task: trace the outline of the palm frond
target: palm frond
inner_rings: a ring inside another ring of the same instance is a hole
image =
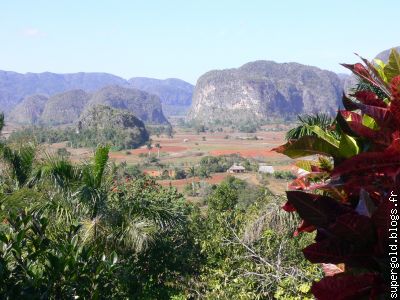
[[[70,162],[70,161],[63,157],[46,154],[46,158],[38,167],[35,171],[30,182],[32,184],[42,181],[46,180],[50,180],[55,186],[61,189],[64,189],[69,186],[75,181],[79,180],[79,169]]]
[[[103,221],[101,216],[97,216],[97,217],[90,219],[87,218],[82,220],[81,223],[80,236],[81,234],[83,244],[89,244],[95,241],[96,240],[102,240],[107,239],[107,237],[109,233],[106,225]]]
[[[108,153],[109,155],[109,148],[108,146],[102,147],[104,146],[99,146],[96,151],[93,159],[93,163],[92,168],[93,166],[94,183],[96,187],[99,187],[103,178],[104,171],[107,165],[107,163],[109,158]]]
[[[268,204],[267,206],[254,221],[250,222],[246,227],[243,234],[242,241],[247,244],[251,244],[258,240],[264,232],[266,228],[268,228],[280,233],[287,232],[293,232],[297,227],[299,222],[299,218],[293,214],[289,214],[281,209],[281,203],[275,201]]]
[[[36,153],[36,149],[33,145],[29,145],[23,146],[16,150],[11,149],[8,145],[3,146],[2,156],[5,162],[11,167],[13,174],[14,178],[17,180],[18,186],[22,186],[26,183],[30,176],[33,168],[33,164]]]
[[[335,119],[326,114],[322,114],[310,115],[306,114],[301,116],[299,114],[298,119],[300,124],[296,127],[290,130],[286,134],[286,139],[289,140],[294,139],[298,139],[304,136],[313,135],[315,134],[309,129],[309,126],[313,126],[315,125],[319,127],[324,130],[329,129],[332,125]]]
[[[135,252],[139,252],[147,248],[154,239],[155,234],[157,233],[157,226],[153,223],[147,220],[139,219],[132,219],[127,221],[121,229],[121,232],[119,238],[119,242],[126,247]]]

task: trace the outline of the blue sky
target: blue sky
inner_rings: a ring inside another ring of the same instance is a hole
[[[294,61],[338,72],[345,72],[339,63],[356,61],[353,51],[370,58],[382,50],[399,45],[400,12],[400,0],[369,1],[353,0],[320,0],[238,1],[232,0],[224,1],[180,1],[174,0],[112,1],[68,0],[37,1],[0,0],[0,70],[10,70],[24,73],[46,71],[64,73],[83,71],[88,72],[108,72],[126,78],[141,76],[160,78],[176,77],[195,83],[198,77],[208,70],[237,67],[247,62],[261,59],[282,62]]]

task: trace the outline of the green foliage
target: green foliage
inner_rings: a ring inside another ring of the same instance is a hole
[[[26,127],[11,134],[9,138],[10,143],[16,143],[27,140],[39,143],[57,143],[67,141],[70,146],[74,148],[87,147],[95,148],[100,144],[108,144],[118,150],[136,148],[143,144],[148,139],[148,135],[142,133],[135,129],[126,130],[117,128],[105,128],[104,130],[88,129],[83,129],[78,133],[75,128],[69,127],[64,129],[47,127]]]
[[[392,49],[387,65],[378,60],[375,66],[366,59],[361,58],[363,63],[342,64],[356,75],[360,83],[349,96],[343,96],[344,110],[340,110],[332,124],[335,128],[304,124],[305,130],[293,130],[300,133],[292,140],[276,149],[292,158],[296,158],[320,153],[318,161],[309,162],[307,168],[308,174],[299,176],[290,186],[291,190],[287,192],[287,202],[282,208],[291,213],[296,211],[303,221],[295,233],[316,231],[318,237],[314,242],[303,249],[304,256],[312,263],[325,265],[325,277],[311,285],[312,294],[318,299],[337,299],[341,298],[356,299],[389,299],[389,270],[390,262],[387,253],[387,246],[390,242],[389,230],[390,212],[396,211],[393,197],[399,193],[400,155],[399,139],[400,117],[400,55]]]
[[[200,169],[203,168],[207,170],[208,172],[213,173],[225,172],[234,164],[240,164],[244,166],[248,170],[253,170],[253,171],[257,170],[257,165],[254,161],[244,158],[239,155],[235,154],[230,155],[216,156],[206,156],[201,158],[200,163]]]
[[[287,215],[279,209],[282,200],[265,191],[260,191],[256,194],[252,193],[252,188],[244,182],[233,177],[229,177],[226,181],[220,184],[207,199],[208,209],[207,216],[199,218],[197,222],[198,230],[201,234],[201,248],[206,260],[194,285],[194,290],[205,299],[270,299],[276,297],[280,299],[296,299],[299,295],[298,287],[302,287],[302,299],[309,297],[309,290],[304,287],[311,280],[319,278],[321,274],[319,268],[305,262],[298,247],[307,243],[311,239],[307,237],[292,238],[292,230],[296,227],[297,218]],[[248,195],[250,200],[244,205],[246,197],[240,195]]]
[[[185,171],[185,170],[177,168],[175,168],[175,179],[185,179],[187,176],[186,172]]]
[[[74,298],[91,299],[240,299],[287,299],[310,296],[307,282],[320,278],[320,269],[305,262],[298,249],[308,242],[308,237],[290,238],[298,218],[281,213],[282,200],[266,189],[229,176],[218,186],[202,181],[189,183],[184,190],[192,196],[203,197],[199,202],[207,205],[201,209],[188,203],[174,188],[165,188],[143,175],[138,165],[114,164],[108,161],[110,146],[98,146],[91,160],[78,164],[72,164],[62,150],[57,155],[36,154],[38,148],[18,145],[15,138],[12,143],[3,144],[0,172],[0,299],[70,299]],[[175,177],[209,177],[211,172],[222,172],[235,163],[240,163],[248,169],[255,168],[256,163],[236,155],[217,157],[203,157],[197,167],[175,170]],[[148,158],[158,161],[154,155]],[[148,142],[149,151],[153,145]]]
[[[54,238],[49,225],[49,219],[37,212],[28,210],[16,215],[9,215],[7,219],[9,225],[4,231],[0,232],[0,239],[2,247],[0,251],[0,297],[4,299],[34,299],[47,298],[64,299],[77,297],[94,299],[116,297],[123,295],[120,283],[114,279],[120,267],[117,254],[113,252],[108,255],[103,254],[95,245],[82,245],[82,241],[79,235],[79,226],[72,225]]]
[[[33,171],[24,173],[29,175],[24,186],[0,196],[0,217],[2,221],[0,228],[0,298],[10,299],[31,297],[35,298],[69,298],[78,297],[88,299],[119,299],[130,297],[142,299],[168,299],[174,295],[182,295],[186,282],[198,268],[201,256],[195,242],[189,219],[192,209],[174,189],[164,189],[148,178],[142,177],[132,180],[125,180],[126,165],[119,167],[108,164],[108,147],[99,147],[91,161],[74,166],[62,157],[50,156],[32,163]],[[5,173],[1,173],[0,178],[3,182]],[[18,177],[9,178],[18,182]]]
[[[296,178],[296,176],[290,171],[275,171],[273,174],[274,177],[278,179],[292,180]]]
[[[317,126],[323,130],[325,130],[332,126],[333,120],[329,115],[325,114],[317,114],[315,115],[302,115],[304,116],[299,115],[298,118],[300,125],[290,130],[286,134],[286,139],[289,140],[294,139],[298,139],[304,136],[316,135],[312,130],[311,126]]]
[[[67,157],[71,155],[71,153],[64,147],[57,149],[57,155],[64,157]]]
[[[245,122],[240,122],[236,125],[238,130],[241,132],[248,133],[254,133],[258,130],[259,126],[259,124],[251,121],[247,121]]]

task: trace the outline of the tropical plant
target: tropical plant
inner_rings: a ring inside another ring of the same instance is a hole
[[[163,188],[147,177],[141,176],[132,180],[119,167],[108,162],[108,147],[99,146],[92,160],[75,166],[64,157],[49,155],[32,155],[35,163],[19,163],[20,150],[16,147],[13,160],[1,166],[0,181],[8,180],[18,187],[4,192],[3,185],[0,193],[0,298],[8,299],[33,298],[51,298],[120,299],[130,297],[144,299],[166,299],[183,293],[187,281],[198,267],[199,255],[188,219],[192,209],[173,188]],[[10,172],[4,172],[5,165]]]
[[[313,263],[322,263],[327,271],[326,277],[312,285],[312,292],[317,299],[379,299],[389,297],[390,265],[388,254],[390,214],[391,209],[395,209],[392,196],[399,194],[400,174],[400,55],[392,49],[387,65],[379,61],[374,64],[362,58],[362,62],[353,65],[342,64],[357,76],[365,89],[360,84],[351,96],[343,96],[343,105],[345,109],[338,112],[333,127],[323,128],[315,125],[307,126],[309,133],[289,142],[275,150],[292,158],[297,158],[314,154],[319,156],[318,160],[313,162],[298,162],[309,172],[293,181],[287,194],[287,202],[283,208],[290,212],[296,211],[303,220],[296,233],[317,231],[316,242],[303,249],[304,256]]]
[[[20,188],[26,184],[32,174],[34,161],[36,152],[35,146],[32,144],[27,144],[29,145],[20,146],[16,149],[11,148],[7,145],[3,145],[1,149],[1,159],[8,165],[11,176],[15,181],[16,189]]]
[[[160,144],[161,143],[156,143],[155,146],[157,149],[157,158],[161,157],[160,156],[160,149],[162,148]]]
[[[296,216],[284,214],[280,209],[281,199],[265,192],[260,193],[258,197],[251,198],[251,202],[244,206],[240,194],[249,194],[249,186],[244,182],[233,177],[229,177],[217,187],[207,199],[208,209],[206,217],[198,216],[197,224],[201,239],[201,248],[206,261],[196,282],[193,289],[199,294],[198,298],[211,299],[310,299],[308,281],[320,278],[320,271],[317,266],[313,266],[300,257],[298,247],[307,243],[312,237],[302,237],[292,238],[292,231],[295,227],[297,222]]]
[[[192,177],[192,178],[196,176],[197,173],[196,170],[195,166],[190,166],[187,172],[188,176],[188,177]]]
[[[289,140],[294,139],[298,139],[303,136],[314,135],[315,133],[309,128],[313,126],[317,126],[322,129],[325,130],[329,129],[333,124],[334,120],[330,116],[326,114],[318,114],[314,115],[299,115],[298,120],[300,124],[296,127],[290,130],[286,134],[286,139]]]
[[[150,157],[151,149],[153,148],[152,145],[152,141],[151,140],[146,143],[146,147],[148,151],[148,157]]]

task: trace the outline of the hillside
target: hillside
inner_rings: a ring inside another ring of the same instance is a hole
[[[192,106],[189,112],[188,120],[201,122],[206,124],[215,123],[229,124],[238,122],[261,121],[277,117],[292,118],[299,114],[323,112],[334,114],[337,110],[342,92],[342,82],[335,73],[317,68],[296,63],[278,63],[270,61],[254,61],[246,64],[236,69],[217,70],[208,72],[200,77],[194,90]]]
[[[49,98],[45,105],[43,112],[41,116],[41,120],[43,124],[57,125],[62,124],[69,124],[75,122],[79,117],[81,113],[87,104],[90,98],[89,94],[82,90],[72,90],[59,94],[55,95]]]
[[[130,112],[123,110],[115,109],[108,106],[98,105],[94,105],[85,110],[77,122],[80,135],[91,137],[86,139],[90,143],[86,146],[91,146],[99,144],[109,144],[125,149],[138,147],[148,140],[149,136],[148,132],[146,131],[144,123],[136,117]]]
[[[160,98],[163,108],[164,113],[166,116],[175,115],[181,115],[185,114],[188,110],[192,102],[192,97],[194,86],[191,84],[182,80],[173,78],[163,80],[143,77],[137,77],[129,79],[129,83],[131,87],[156,95]]]
[[[0,104],[1,110],[7,115],[26,97],[39,94],[50,96],[72,90],[82,90],[86,92],[93,92],[107,86],[114,85],[135,88],[156,95],[160,98],[167,115],[172,115],[185,113],[190,105],[193,89],[193,85],[179,79],[170,79],[162,80],[150,78],[138,77],[130,79],[129,81],[117,76],[106,73],[85,73],[85,72],[65,74],[59,74],[47,72],[43,73],[29,73],[23,74],[15,72],[0,70]]]
[[[28,96],[23,99],[13,110],[10,114],[9,118],[13,121],[20,124],[37,124],[39,123],[47,101],[48,101],[48,97],[41,95],[31,95],[33,96]]]
[[[82,90],[73,90],[54,95],[48,98],[40,95],[36,95],[27,97],[14,108],[8,116],[11,121],[21,124],[32,124],[52,125],[71,124],[77,121],[83,111],[89,106],[100,104],[105,105],[119,109],[124,109],[129,111],[145,122],[151,124],[169,124],[165,117],[158,97],[135,89],[125,88],[118,86],[108,86],[92,94],[87,93]]]
[[[123,109],[131,112],[141,120],[146,123],[153,124],[167,124],[168,122],[163,113],[160,100],[157,96],[135,89],[125,88],[118,86],[108,86],[94,93],[90,100],[89,105],[97,105],[99,104],[109,106],[118,109]]]
[[[21,100],[27,96],[35,94],[41,94],[50,96],[56,94],[70,90],[81,89],[88,92],[94,91],[105,86],[114,84],[123,85],[127,84],[126,80],[114,75],[105,73],[85,73],[57,74],[48,72],[42,73],[28,73],[24,74],[6,71],[0,71],[0,103],[2,111],[6,113],[10,112]]]

